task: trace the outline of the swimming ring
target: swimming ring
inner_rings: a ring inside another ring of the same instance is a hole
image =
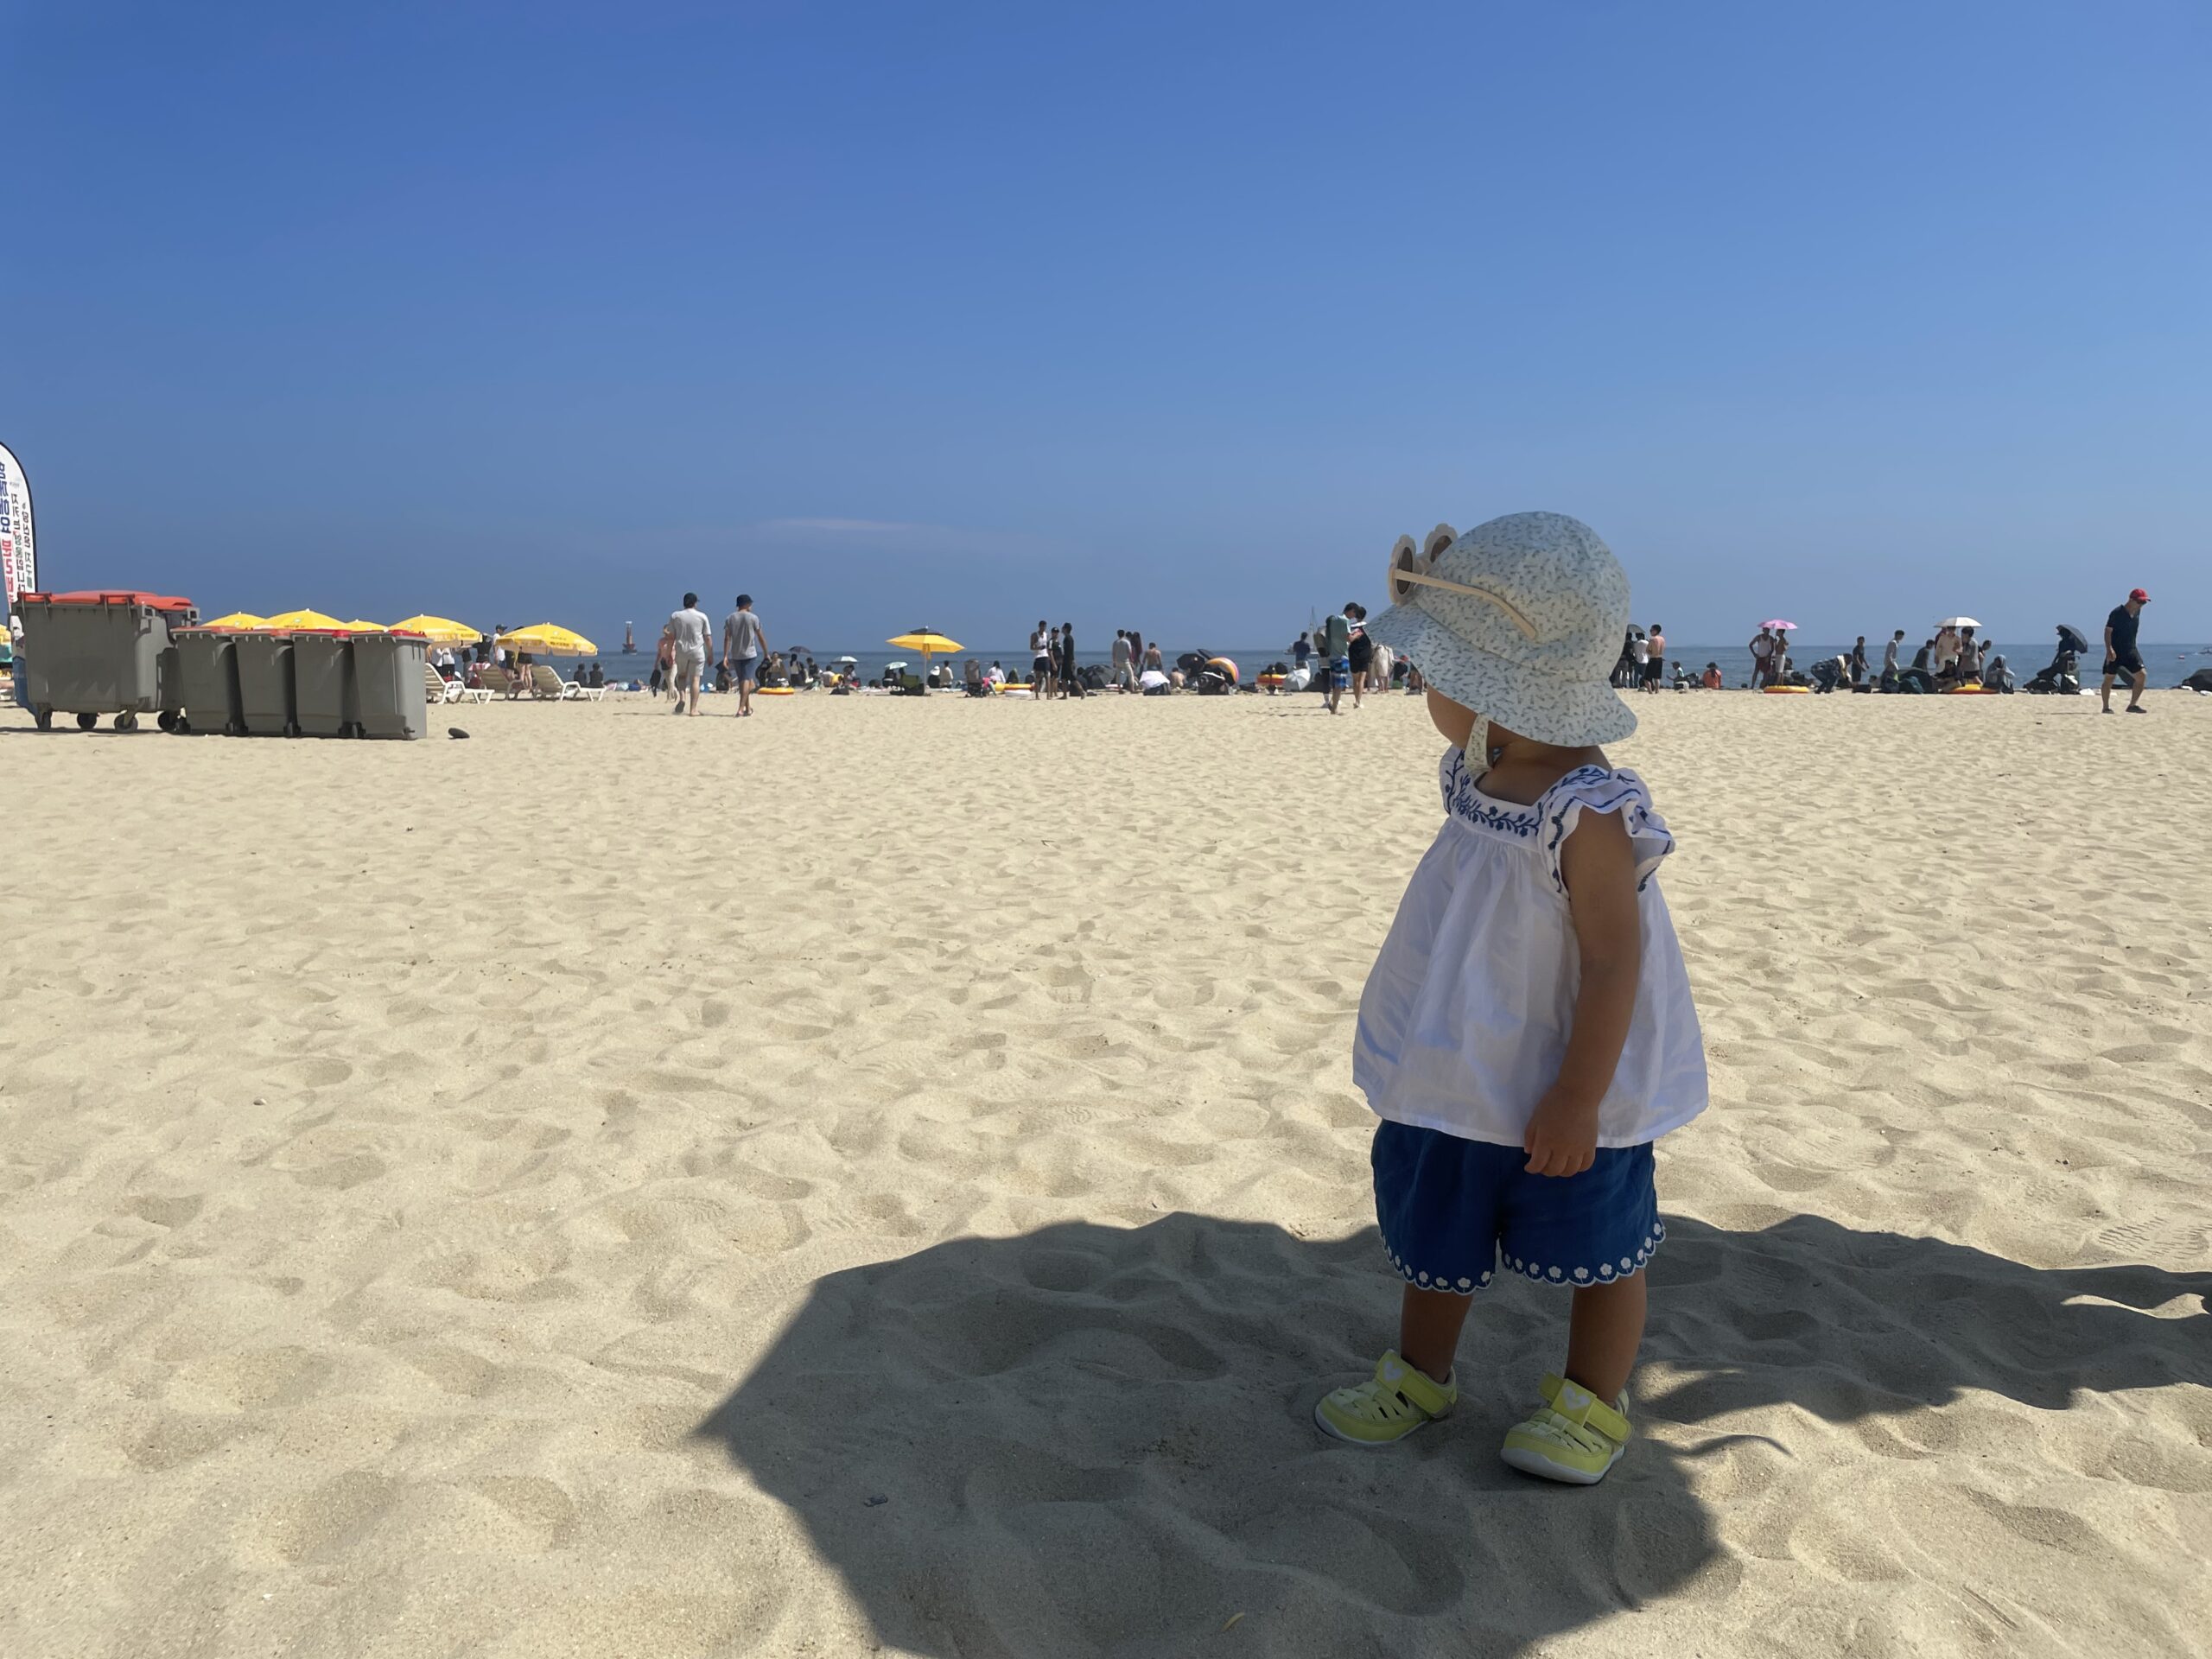
[[[1764,695],[1810,695],[1813,688],[1802,686],[1777,686],[1763,687]]]

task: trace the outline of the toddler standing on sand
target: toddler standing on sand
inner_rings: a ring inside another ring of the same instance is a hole
[[[1675,845],[1639,777],[1613,766],[1597,745],[1628,736],[1637,721],[1608,683],[1628,621],[1629,587],[1618,560],[1592,531],[1570,517],[1536,512],[1497,518],[1456,538],[1432,535],[1426,560],[1405,540],[1392,555],[1390,609],[1368,626],[1370,635],[1421,664],[1431,717],[1451,747],[1442,763],[1445,826],[1417,868],[1362,995],[1353,1076],[1381,1120],[1370,1154],[1382,1239],[1404,1281],[1399,1342],[1368,1382],[1327,1394],[1314,1409],[1322,1430],[1362,1446],[1390,1444],[1447,1413],[1459,1397],[1452,1359],[1472,1293],[1489,1285],[1497,1266],[1573,1292],[1563,1372],[1541,1379],[1541,1407],[1506,1435],[1502,1455],[1516,1469],[1564,1483],[1595,1484],[1622,1455],[1630,1433],[1625,1387],[1640,1344],[1647,1301],[1643,1269],[1661,1243],[1651,1142],[1699,1114],[1708,1098],[1701,1039],[1678,941],[1652,874]]]

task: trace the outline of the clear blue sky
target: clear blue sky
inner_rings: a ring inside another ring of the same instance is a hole
[[[0,5],[9,204],[0,239],[0,429],[34,480],[46,583],[182,589],[209,606],[560,620],[597,632],[656,622],[688,585],[719,608],[747,587],[783,638],[842,649],[921,623],[1002,646],[1046,612],[1094,644],[1123,624],[1175,644],[1272,644],[1321,604],[1376,594],[1394,536],[1538,506],[1587,518],[1629,564],[1638,614],[1685,642],[1736,643],[1777,610],[1828,639],[1970,609],[2005,638],[2040,639],[2062,618],[2091,628],[2133,582],[2153,589],[2148,639],[2212,639],[2212,12],[2190,0],[2087,3],[1246,5],[116,4]]]

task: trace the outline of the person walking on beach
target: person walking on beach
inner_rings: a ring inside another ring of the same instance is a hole
[[[672,639],[665,632],[657,645],[655,664],[652,676],[652,689],[657,701],[664,691],[673,690],[674,671],[676,651]]]
[[[711,622],[697,607],[697,594],[686,592],[682,607],[671,613],[664,631],[664,641],[673,647],[674,686],[677,697],[673,712],[696,716],[711,632]]]
[[[1075,645],[1071,622],[1062,625],[1056,650],[1056,671],[1058,684],[1058,696],[1064,701],[1072,693],[1079,693],[1080,688],[1076,677]]]
[[[1332,716],[1338,714],[1342,693],[1351,688],[1351,612],[1356,607],[1348,603],[1343,611],[1330,616],[1321,628],[1320,653],[1325,662],[1328,677],[1325,705]]]
[[[1374,642],[1364,628],[1365,608],[1356,603],[1347,603],[1345,614],[1351,630],[1347,652],[1351,678],[1351,690],[1356,710],[1362,708],[1365,683],[1372,667]]]
[[[1040,619],[1032,634],[1030,644],[1033,653],[1033,694],[1035,700],[1041,701],[1050,696],[1055,674],[1056,634],[1044,620]]]
[[[1649,693],[1656,693],[1662,690],[1666,644],[1662,626],[1656,622],[1651,626],[1647,643],[1647,658],[1643,683],[1644,690]]]
[[[2116,679],[2125,676],[2132,691],[2126,712],[2132,714],[2145,714],[2141,701],[2146,683],[2146,670],[2137,643],[2140,613],[2150,600],[2145,588],[2133,588],[2126,601],[2109,613],[2104,632],[2105,657],[2101,690],[2102,713],[2112,714],[2111,697]]]
[[[1127,692],[1133,685],[1127,631],[1117,629],[1110,652],[1111,677],[1116,690]]]
[[[1618,562],[1589,527],[1556,513],[1518,513],[1470,531],[1412,582],[1393,582],[1395,603],[1370,629],[1382,643],[1420,654],[1431,719],[1449,746],[1440,772],[1446,823],[1414,874],[1363,992],[1353,1046],[1353,1079],[1379,1120],[1370,1156],[1381,1239],[1402,1280],[1398,1339],[1365,1382],[1325,1393],[1313,1413],[1323,1433],[1365,1446],[1389,1445],[1448,1414],[1461,1395],[1453,1358],[1472,1297],[1503,1268],[1573,1294],[1564,1364],[1537,1386],[1541,1404],[1504,1437],[1500,1455],[1515,1470],[1563,1484],[1593,1485],[1621,1459],[1632,1435],[1627,1389],[1646,1321],[1645,1268],[1666,1236],[1656,1201],[1652,1142],[1692,1120],[1707,1105],[1707,1072],[1686,966],[1654,874],[1675,845],[1640,776],[1615,768],[1599,745],[1629,736],[1637,719],[1609,684],[1628,611],[1629,586]]]
[[[721,665],[730,673],[739,695],[738,717],[752,715],[751,694],[757,682],[760,662],[767,649],[763,623],[753,611],[750,594],[737,594],[734,609],[725,620],[722,629]]]

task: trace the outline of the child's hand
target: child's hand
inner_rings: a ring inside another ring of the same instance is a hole
[[[1524,1135],[1524,1149],[1529,1154],[1525,1172],[1548,1177],[1573,1177],[1590,1168],[1594,1162],[1599,1116],[1597,1103],[1583,1102],[1554,1090],[1547,1094],[1532,1116]]]

